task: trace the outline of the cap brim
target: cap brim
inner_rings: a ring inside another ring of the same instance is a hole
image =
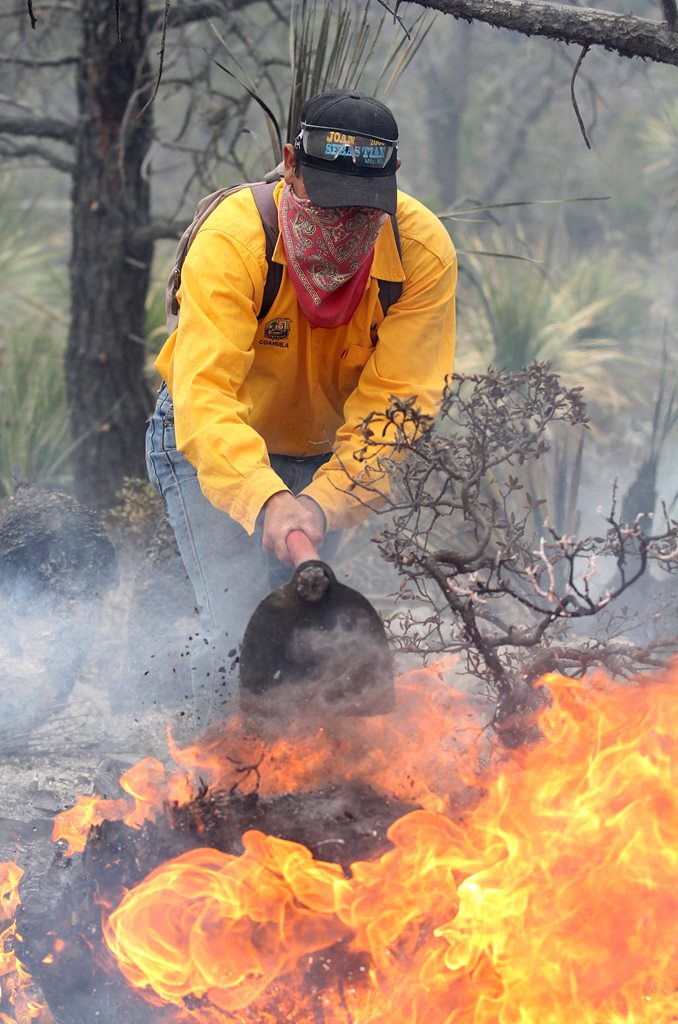
[[[301,165],[304,186],[311,201],[318,206],[327,208],[340,206],[363,207],[380,210],[395,215],[397,207],[397,195],[396,174],[365,176],[344,173],[309,165],[302,159]]]

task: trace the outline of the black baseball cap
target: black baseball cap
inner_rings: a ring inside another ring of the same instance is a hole
[[[301,110],[301,126],[294,143],[297,156],[301,164],[305,188],[311,201],[320,207],[359,206],[376,209],[392,214],[396,213],[397,199],[396,179],[398,128],[392,113],[383,103],[360,92],[336,89],[313,97],[306,101]]]

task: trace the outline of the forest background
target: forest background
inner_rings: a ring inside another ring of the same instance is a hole
[[[164,338],[163,292],[178,229],[189,219],[198,197],[222,184],[261,177],[274,164],[278,145],[253,91],[271,108],[285,133],[294,73],[298,89],[350,81],[389,100],[401,125],[401,187],[443,214],[460,253],[458,372],[483,372],[490,364],[514,371],[534,359],[548,360],[568,385],[584,384],[592,422],[584,463],[585,506],[595,508],[616,475],[626,487],[649,455],[660,456],[652,432],[659,383],[672,387],[672,363],[661,356],[673,350],[676,297],[675,251],[678,192],[678,107],[674,68],[591,49],[571,82],[581,49],[405,6],[394,17],[373,3],[213,4],[206,20],[200,4],[183,4],[169,23],[150,19],[146,49],[134,40],[133,5],[122,5],[122,44],[138,46],[120,75],[136,62],[136,79],[108,104],[127,102],[119,116],[127,142],[103,155],[119,172],[118,191],[91,201],[87,216],[106,220],[105,203],[127,207],[129,188],[148,190],[147,210],[123,259],[145,310],[143,336],[129,336],[129,296],[98,283],[106,306],[96,322],[90,265],[110,259],[116,233],[130,235],[129,217],[112,221],[107,244],[98,252],[72,251],[90,169],[81,164],[73,128],[86,111],[78,94],[90,72],[116,53],[115,24],[102,18],[109,4],[14,6],[3,14],[0,120],[3,326],[0,335],[0,499],[12,492],[11,467],[18,464],[30,480],[71,489],[94,505],[110,504],[124,477],[142,475],[143,416],[149,413],[155,379],[151,363]],[[672,459],[661,464],[662,495],[671,501],[677,487]],[[106,97],[94,97],[92,132],[107,128]],[[630,13],[660,20],[658,5],[636,0]],[[124,161],[141,158],[137,182]],[[103,315],[107,338],[90,337]],[[130,156],[140,132],[145,135],[140,157]],[[90,70],[81,69],[88,46]]]
[[[648,456],[658,387],[672,372],[661,353],[674,350],[676,207],[678,200],[678,110],[674,68],[591,49],[577,74],[577,112],[573,75],[581,49],[407,6],[391,17],[378,2],[276,4],[257,2],[211,4],[208,19],[201,4],[184,3],[165,24],[159,10],[141,38],[130,18],[142,8],[123,3],[118,44],[113,4],[14,6],[3,13],[0,119],[3,325],[0,340],[2,431],[0,435],[0,498],[11,493],[11,467],[18,464],[31,480],[67,487],[94,505],[110,505],[125,476],[143,475],[141,434],[156,382],[151,363],[164,338],[164,287],[178,230],[207,190],[232,181],[257,179],[275,163],[280,146],[252,92],[268,105],[286,133],[290,91],[349,82],[387,97],[401,126],[399,185],[443,215],[457,245],[460,263],[458,372],[480,372],[492,365],[514,371],[534,359],[547,359],[568,385],[584,384],[592,421],[584,480],[605,485],[618,473],[627,484]],[[100,159],[114,167],[102,185],[100,169],[84,166],[77,125],[89,113]],[[81,217],[106,220],[98,251],[83,251]],[[657,6],[637,1],[629,13],[661,19]],[[669,459],[662,468],[664,498],[676,489]],[[135,331],[130,306],[144,305],[142,337]],[[122,103],[120,140],[113,137],[116,104]],[[84,86],[92,89],[89,112],[82,97]],[[94,284],[100,295],[99,312],[90,293]]]
[[[590,420],[588,429],[550,432],[554,457],[528,480],[534,499],[549,498],[560,530],[600,531],[600,509],[608,507],[616,480],[625,519],[675,505],[678,477],[672,453],[676,415],[675,314],[677,291],[675,253],[678,194],[678,107],[673,66],[490,27],[406,4],[393,11],[378,1],[185,3],[176,8],[82,0],[77,4],[16,5],[3,13],[0,119],[3,325],[0,334],[0,503],[14,492],[13,466],[32,483],[61,488],[94,507],[120,506],[121,490],[143,477],[143,434],[158,382],[151,364],[165,337],[164,290],[177,238],[201,196],[224,184],[260,178],[280,157],[280,143],[292,133],[302,96],[335,85],[356,85],[389,101],[401,126],[399,186],[431,206],[449,228],[459,253],[457,373],[483,373],[491,366],[514,373],[535,361],[548,361],[568,388],[583,386]],[[638,0],[631,13],[617,5],[618,15],[659,22],[672,11]]]

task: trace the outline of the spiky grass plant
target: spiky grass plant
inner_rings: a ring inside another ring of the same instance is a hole
[[[392,42],[384,48],[380,45],[393,18],[383,7],[378,15],[376,5],[368,0],[361,4],[348,0],[333,3],[328,0],[302,0],[293,6],[290,18],[290,64],[292,72],[292,83],[287,124],[287,139],[292,139],[300,120],[300,111],[305,98],[333,88],[358,89],[370,77],[368,88],[375,95],[387,96],[412,60],[432,25],[432,18],[423,14],[418,15],[409,27],[397,28]],[[375,76],[372,72],[378,49],[383,52],[380,71]]]
[[[18,188],[16,176],[6,174],[0,177],[0,276],[3,282],[3,317],[0,332],[0,500],[12,492],[12,467],[16,466],[33,482],[64,486],[68,479],[68,460],[73,447],[70,437],[63,370],[63,349],[67,323],[64,277],[63,239],[57,237],[53,221],[36,204],[25,202],[25,189]]]
[[[43,323],[67,327],[67,318],[64,282],[65,272],[65,239],[59,235],[60,228],[54,226],[54,217],[41,210],[36,199],[27,199],[25,187],[20,187],[18,172],[12,173],[0,174],[0,278],[3,284],[3,317],[0,340],[15,327],[20,327],[29,317],[32,324]]]
[[[548,362],[568,386],[584,385],[588,403],[617,411],[629,405],[643,371],[640,343],[649,330],[649,302],[640,275],[632,272],[620,254],[595,252],[585,257],[577,256],[570,264],[549,270],[545,265],[507,259],[464,256],[463,267],[473,287],[466,286],[462,307],[458,366],[465,372],[481,372],[489,365],[515,372],[535,361]],[[505,252],[507,243],[495,237],[492,247]]]
[[[50,486],[67,487],[69,480],[69,461],[74,445],[71,441],[63,371],[63,347],[46,335],[17,332],[9,337],[0,352],[0,501],[13,492],[12,469],[16,465],[30,481]]]
[[[250,120],[235,133],[243,149],[236,162],[244,170],[255,151],[259,164],[263,159],[270,169],[282,160],[282,142],[293,140],[300,118],[301,107],[306,98],[333,88],[360,89],[385,99],[409,65],[433,24],[434,15],[422,12],[406,24],[402,16],[371,0],[292,0],[287,13],[289,70],[277,67],[275,80],[271,80],[269,68],[252,69],[247,58],[239,57],[223,36],[212,26],[230,66],[214,61],[259,106],[265,115],[269,138],[267,143],[257,135]]]

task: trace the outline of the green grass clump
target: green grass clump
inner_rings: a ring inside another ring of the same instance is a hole
[[[464,265],[473,287],[466,292],[465,343],[460,352],[459,368],[466,372],[482,372],[489,364],[511,371],[519,370],[534,361],[548,362],[568,386],[584,385],[588,402],[617,410],[628,406],[643,370],[643,341],[650,329],[650,305],[639,270],[632,271],[624,257],[614,252],[577,256],[551,267],[508,259],[467,257]],[[495,238],[494,247],[501,252],[502,238]]]
[[[30,482],[67,489],[70,481],[69,458],[74,447],[70,433],[64,376],[62,346],[45,335],[21,334],[17,331],[0,344],[0,500],[13,493],[12,468],[17,465]]]

